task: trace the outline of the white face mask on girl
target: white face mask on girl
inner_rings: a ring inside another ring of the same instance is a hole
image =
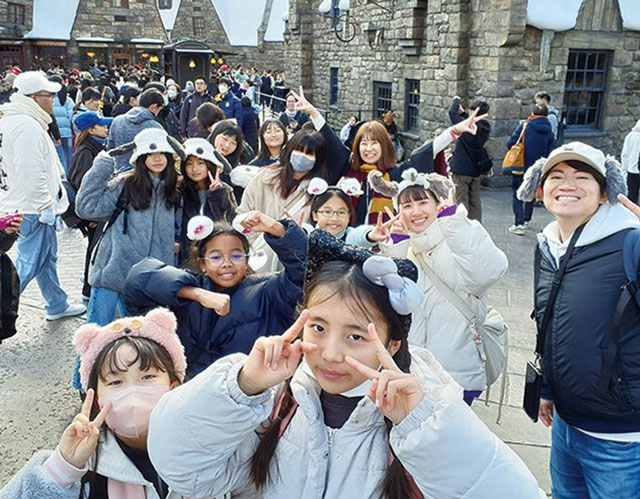
[[[310,159],[305,155],[301,153],[293,151],[291,154],[289,161],[293,170],[298,173],[303,173],[312,170],[315,164],[315,160]]]
[[[225,85],[221,85],[223,84],[219,85],[218,84],[218,89],[220,93],[224,94],[228,91],[228,87]]]
[[[138,438],[148,433],[150,413],[162,396],[169,391],[170,387],[156,386],[130,386],[111,395],[100,398],[99,404],[101,408],[111,401],[112,407],[105,420],[108,427],[116,434],[126,438]]]

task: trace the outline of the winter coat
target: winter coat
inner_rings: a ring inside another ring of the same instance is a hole
[[[484,147],[490,136],[491,126],[488,121],[483,120],[477,123],[477,131],[475,135],[468,133],[463,133],[458,139],[456,143],[455,151],[450,160],[449,166],[451,172],[458,175],[462,175],[474,177],[478,177],[482,174],[480,170],[482,161],[490,159]],[[468,113],[458,114],[460,103],[460,99],[454,99],[449,110],[449,114],[452,124],[455,125],[468,117]]]
[[[231,92],[227,92],[221,99],[220,101],[216,103],[223,111],[227,119],[234,118],[236,119],[238,127],[243,128],[243,113],[241,101]]]
[[[244,140],[253,148],[254,152],[258,150],[258,140],[259,118],[257,112],[251,107],[243,107],[242,110],[243,117],[242,124],[242,129],[244,136]]]
[[[67,98],[64,105],[60,103],[59,95],[58,97],[57,93],[54,97],[54,115],[57,123],[61,138],[72,138],[72,122],[74,102],[68,97]]]
[[[88,499],[91,488],[89,482],[82,489],[81,480],[88,470],[75,468],[64,460],[58,451],[42,450],[35,453],[32,457],[23,467],[5,486],[0,492],[0,499],[27,499],[31,498],[46,499]],[[125,486],[130,484],[143,486],[147,499],[179,499],[183,497],[172,491],[164,498],[160,498],[153,484],[145,479],[142,474],[118,444],[113,434],[109,430],[101,432],[98,448],[98,456],[96,473],[104,478],[115,480]],[[88,464],[88,469],[93,470],[96,458],[91,458]]]
[[[640,159],[640,121],[639,119],[632,129],[625,138],[621,155],[621,162],[623,170],[628,173],[636,174],[640,173],[638,164]]]
[[[212,96],[205,92],[204,94],[193,93],[184,99],[182,105],[182,109],[180,113],[180,122],[181,124],[180,129],[183,136],[188,137],[195,137],[197,133],[197,125],[194,121],[198,107],[205,103],[215,103],[215,102]]]
[[[116,117],[125,114],[131,110],[134,107],[129,104],[121,102],[118,102],[112,109],[111,116],[115,118]]]
[[[248,165],[254,166],[258,166],[262,167],[275,165],[275,164],[279,162],[279,158],[275,158],[263,159],[259,157],[257,157],[248,163],[250,164]]]
[[[298,123],[298,127],[294,130],[297,131],[301,129],[302,125],[308,121],[308,117],[305,113],[301,111],[297,111],[292,119]],[[282,112],[278,118],[281,123],[286,127],[289,127],[291,121],[289,117],[286,112]]]
[[[325,426],[320,398],[320,387],[304,362],[291,378],[291,390],[299,406],[278,442],[271,464],[271,479],[260,496],[265,499],[382,498],[380,484],[387,473],[390,447],[426,497],[444,499],[462,498],[471,499],[540,499],[545,497],[532,474],[512,450],[492,433],[462,400],[460,389],[429,352],[423,349],[414,349],[411,370],[424,389],[424,398],[403,421],[388,432],[382,415],[367,396],[362,399],[342,428],[332,429]],[[249,489],[251,459],[259,442],[258,430],[272,413],[278,387],[250,397],[243,393],[237,382],[238,373],[246,361],[246,355],[237,354],[219,360],[199,376],[164,396],[152,412],[149,437],[149,451],[159,473],[172,488],[188,496],[211,495],[217,497],[245,486]]]
[[[69,205],[68,199],[60,177],[63,170],[54,144],[47,132],[36,119],[26,114],[4,107],[1,111],[5,113],[0,120],[0,184],[0,211],[7,213],[18,212],[28,215],[37,215],[52,208],[58,215],[64,213]],[[10,102],[4,106],[11,106]]]
[[[172,110],[165,106],[159,113],[156,119],[170,136],[181,142],[180,126],[178,120]]]
[[[81,182],[84,176],[92,166],[94,159],[100,152],[104,150],[104,145],[91,136],[80,146],[76,149],[72,157],[71,165],[69,169],[68,178],[69,182],[77,192],[80,188]]]
[[[484,227],[478,222],[467,218],[467,211],[463,205],[459,205],[454,215],[437,219],[427,230],[395,245],[381,244],[383,253],[400,258],[408,258],[415,263],[419,270],[418,285],[425,295],[423,302],[412,315],[412,323],[409,335],[409,343],[429,349],[451,376],[466,390],[484,390],[486,386],[485,366],[479,355],[466,319],[448,299],[442,295],[425,274],[423,260],[456,294],[462,298],[477,315],[479,322],[483,322],[487,308],[487,291],[504,276],[508,268],[508,258],[494,243]]]
[[[536,161],[542,157],[547,157],[551,151],[554,139],[550,123],[546,116],[541,116],[531,115],[526,122],[527,124],[523,139],[525,151],[525,171]],[[524,123],[520,123],[510,138],[507,144],[508,150],[515,144],[519,137]]]
[[[587,431],[606,433],[640,432],[640,311],[633,301],[626,310],[621,322],[614,373],[605,393],[597,388],[602,376],[603,353],[609,342],[617,304],[623,285],[627,280],[623,264],[623,242],[629,230],[640,230],[638,219],[619,204],[604,203],[588,222],[578,240],[570,259],[554,305],[543,352],[543,367],[548,388],[556,410],[567,423]],[[540,329],[555,274],[559,266],[560,257],[565,254],[567,243],[561,245],[557,222],[551,222],[539,236],[540,265],[536,272],[535,295],[535,319]]]
[[[172,265],[175,260],[176,221],[181,219],[175,208],[167,208],[164,196],[164,181],[150,175],[153,186],[153,191],[150,208],[139,212],[130,206],[105,233],[95,255],[95,261],[90,268],[89,281],[93,287],[105,288],[122,293],[126,276],[133,265],[147,257],[153,257]],[[105,151],[98,155],[91,169],[86,173],[76,197],[76,212],[79,217],[86,220],[107,222],[116,208],[116,204],[125,183],[126,175],[122,175],[112,178],[115,162]]]
[[[114,119],[110,127],[106,143],[106,149],[110,150],[128,143],[132,142],[137,134],[144,129],[153,128],[162,128],[162,125],[156,120],[156,116],[148,109],[141,107],[135,107],[125,114],[119,116]],[[116,156],[117,172],[130,170],[132,168],[129,162],[132,152]]]
[[[302,288],[306,263],[306,234],[291,220],[281,220],[286,229],[285,235],[280,238],[266,235],[265,240],[276,253],[284,265],[284,270],[277,273],[264,273],[247,275],[237,287],[220,291],[208,277],[165,265],[154,259],[146,259],[133,267],[126,281],[125,302],[128,311],[138,314],[158,306],[169,306],[178,317],[178,333],[185,348],[188,364],[188,373],[190,377],[200,372],[222,356],[238,352],[249,353],[257,337],[283,333],[292,323],[294,311],[302,295]],[[213,310],[202,307],[198,302],[178,298],[177,293],[183,286],[193,286],[230,295],[231,299],[229,314],[220,318]]]
[[[178,120],[179,124],[180,123],[180,119],[182,106],[182,100],[179,94],[175,99],[169,99],[167,106],[167,108],[171,110],[175,115]]]
[[[179,237],[178,241],[180,245],[180,256],[179,261],[181,265],[188,259],[190,249],[192,241],[187,238],[187,227],[189,220],[195,216],[202,214],[210,218],[214,221],[225,221],[231,223],[236,215],[237,203],[233,192],[233,188],[222,181],[222,187],[212,191],[210,190],[201,191],[205,198],[204,204],[202,204],[199,197],[197,200],[188,198],[183,190],[181,201],[182,209],[182,220]]]

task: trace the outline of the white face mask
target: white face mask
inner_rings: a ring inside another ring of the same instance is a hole
[[[170,99],[175,98],[177,95],[177,91],[172,89],[173,90],[169,90],[167,94]]]
[[[219,92],[223,94],[227,92],[228,91],[228,87],[225,85],[221,85],[223,84],[219,85],[218,84],[218,88]]]

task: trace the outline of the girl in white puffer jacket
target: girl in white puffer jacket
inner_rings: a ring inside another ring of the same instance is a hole
[[[423,174],[411,169],[404,173],[402,183],[386,182],[375,171],[370,175],[369,181],[374,190],[393,198],[402,222],[410,234],[409,238],[394,245],[390,238],[381,245],[382,252],[394,257],[411,259],[419,268],[418,285],[425,295],[422,305],[413,313],[413,321],[409,336],[409,343],[429,349],[445,369],[464,389],[464,399],[470,405],[487,386],[485,367],[469,326],[469,322],[455,306],[438,290],[425,271],[426,265],[457,295],[465,300],[481,324],[486,316],[487,306],[486,293],[508,270],[507,256],[496,246],[487,232],[479,222],[468,219],[465,206],[452,204],[453,183],[448,179],[435,173]]]

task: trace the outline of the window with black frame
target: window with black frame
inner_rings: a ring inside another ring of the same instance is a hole
[[[330,98],[329,105],[337,105],[338,101],[338,89],[339,91],[338,82],[338,68],[330,68]]]
[[[392,110],[392,84],[389,82],[384,82],[374,81],[373,84],[374,110],[373,117],[377,118]]]
[[[205,19],[202,17],[193,17],[193,33],[195,37],[201,38],[205,38],[206,36]]]
[[[25,25],[25,6],[20,4],[8,3],[8,20],[9,24],[14,24]]]
[[[406,82],[405,109],[405,130],[410,131],[419,131],[419,115],[420,93],[420,81],[416,79],[407,79]]]
[[[564,110],[563,114],[567,127],[597,129],[600,125],[607,83],[608,69],[610,65],[612,53],[611,51],[577,50],[570,50],[568,62],[563,105]]]

